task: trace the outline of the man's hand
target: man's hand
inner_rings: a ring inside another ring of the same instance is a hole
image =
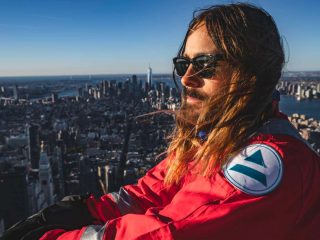
[[[70,230],[80,228],[84,226],[92,224],[93,219],[90,215],[85,202],[86,197],[75,196],[71,196],[65,198],[61,201],[46,208],[31,216],[24,220],[19,222],[6,231],[0,240],[25,240],[38,239],[46,232],[52,229],[61,229]]]

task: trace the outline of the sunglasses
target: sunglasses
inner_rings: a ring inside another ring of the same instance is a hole
[[[192,64],[195,71],[198,76],[204,78],[209,78],[214,76],[215,74],[215,69],[217,65],[217,62],[223,59],[223,55],[221,54],[217,54],[213,55],[207,54],[209,55],[200,55],[194,58],[190,59],[186,57],[181,56],[173,58],[173,62],[175,70],[176,75],[180,76],[178,77],[183,77],[186,73],[190,65],[191,64]]]

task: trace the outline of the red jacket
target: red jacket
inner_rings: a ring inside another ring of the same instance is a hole
[[[220,172],[209,179],[190,173],[184,177],[179,186],[166,187],[163,183],[167,158],[140,179],[137,185],[129,185],[122,188],[119,193],[113,193],[105,195],[99,199],[89,198],[87,202],[89,210],[96,220],[93,225],[69,232],[59,229],[47,232],[40,240],[103,239],[245,239],[320,239],[320,192],[319,188],[320,174],[320,157],[303,142],[286,120],[276,120],[276,124],[270,124],[260,133],[251,138],[243,152],[230,160],[226,166]]]

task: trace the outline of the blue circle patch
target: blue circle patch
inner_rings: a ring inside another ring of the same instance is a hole
[[[271,147],[267,145],[263,144],[251,144],[245,148],[237,155],[231,158],[224,167],[223,171],[226,178],[231,184],[240,190],[248,194],[255,195],[264,195],[269,193],[273,191],[280,183],[282,178],[283,172],[283,165],[282,160],[278,152]]]

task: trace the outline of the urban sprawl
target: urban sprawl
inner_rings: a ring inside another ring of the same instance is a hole
[[[109,192],[116,191],[122,185],[134,183],[152,167],[164,158],[168,139],[174,127],[174,120],[170,112],[180,107],[180,93],[166,81],[153,81],[150,67],[145,81],[134,75],[123,81],[109,80],[102,80],[96,83],[70,80],[66,81],[25,82],[0,84],[0,190],[2,197],[0,207],[0,235],[7,228],[19,220],[59,200],[67,195],[80,194],[93,194],[97,197]],[[281,94],[294,96],[299,100],[320,98],[320,81],[282,80],[277,87]],[[316,151],[320,154],[320,119],[314,119],[304,115],[294,114],[288,118]],[[60,92],[67,92],[71,89],[78,94],[61,96]]]

